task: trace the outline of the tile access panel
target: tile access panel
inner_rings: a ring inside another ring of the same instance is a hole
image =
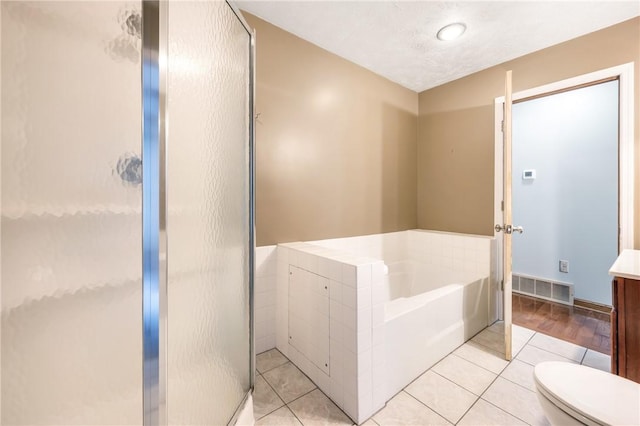
[[[294,266],[290,265],[289,276],[289,343],[322,371],[330,377],[330,336],[329,303],[330,297],[329,279]]]

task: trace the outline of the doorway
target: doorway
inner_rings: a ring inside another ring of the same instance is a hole
[[[633,179],[634,175],[633,140],[633,64],[631,63],[558,82],[513,94],[513,99],[515,103],[556,93],[567,92],[578,87],[591,86],[595,83],[605,80],[616,80],[619,84],[619,151],[618,155],[619,169],[619,233],[616,243],[618,251],[633,247],[634,228],[633,223]],[[504,223],[503,218],[502,202],[505,189],[503,182],[503,140],[502,127],[504,98],[497,98],[495,106],[496,127],[495,188],[495,223]],[[501,294],[503,301],[511,300],[511,280],[505,280],[504,290]],[[496,238],[498,243],[497,270],[502,271],[502,238]],[[534,170],[528,170],[528,177],[532,177]],[[498,283],[505,277],[498,277]],[[501,317],[505,317],[505,312],[501,312]],[[504,303],[503,308],[511,304]],[[509,195],[512,187],[508,186]]]
[[[518,102],[513,104],[512,195],[513,222],[528,231],[513,239],[512,267],[514,292],[572,306],[578,300],[603,306],[611,306],[608,270],[618,256],[618,79],[579,88]]]

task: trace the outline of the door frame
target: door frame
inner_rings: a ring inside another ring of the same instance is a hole
[[[634,176],[635,170],[634,139],[634,62],[629,62],[621,65],[570,78],[514,93],[512,98],[514,102],[523,99],[559,92],[566,91],[608,79],[615,78],[619,79],[619,188],[619,231],[618,246],[619,252],[625,249],[634,249]],[[503,224],[502,202],[503,198],[503,142],[502,123],[504,114],[503,109],[505,98],[502,96],[495,98],[494,131],[495,142],[494,191],[494,223]],[[502,279],[502,236],[495,233],[497,252],[495,258],[498,284]],[[498,319],[504,319],[503,306],[498,305]],[[500,289],[498,295],[503,296]]]

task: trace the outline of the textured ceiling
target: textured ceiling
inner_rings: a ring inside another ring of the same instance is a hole
[[[577,37],[640,15],[640,1],[549,1],[447,2],[425,1],[390,1],[236,1],[239,7],[279,27],[342,57],[417,92],[425,90],[549,46]],[[437,30],[450,22],[464,22],[467,26],[467,32],[457,41],[443,42],[436,39]]]

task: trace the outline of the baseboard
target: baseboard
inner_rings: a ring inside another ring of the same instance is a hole
[[[580,299],[574,298],[574,306],[575,306],[592,310],[608,314],[611,313],[612,306],[584,300]]]
[[[607,305],[589,301],[574,298],[573,306],[577,307],[607,314],[611,314],[612,306]],[[530,294],[517,292],[514,291],[513,294],[518,296],[527,298],[532,299],[542,300],[550,303],[562,305],[562,304],[554,301],[539,297]]]

